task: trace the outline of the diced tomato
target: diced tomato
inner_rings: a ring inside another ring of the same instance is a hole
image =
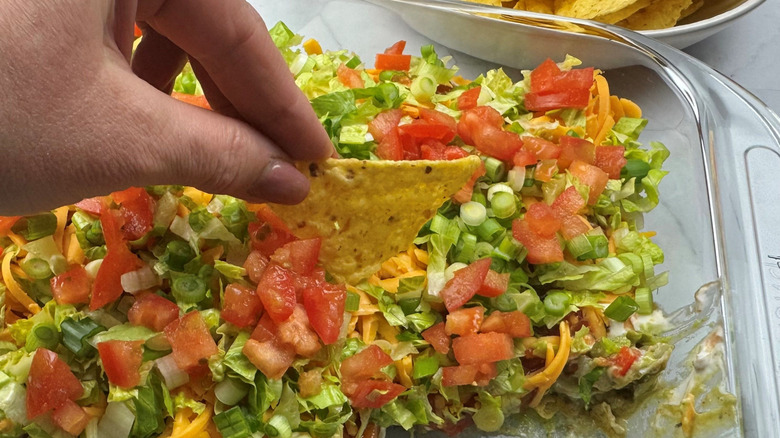
[[[205,95],[199,95],[184,93],[177,92],[173,91],[170,96],[177,100],[191,105],[209,110],[212,109]]]
[[[375,61],[375,68],[379,70],[384,70],[405,71],[409,70],[411,61],[411,55],[397,54],[377,54]]]
[[[317,333],[312,329],[305,309],[303,305],[298,304],[295,307],[291,316],[286,320],[278,324],[277,328],[278,338],[282,342],[292,346],[297,354],[304,357],[312,357],[321,349],[321,345]]]
[[[271,257],[271,261],[300,275],[306,276],[311,275],[317,263],[321,246],[321,237],[308,239],[291,241],[275,251]]]
[[[478,295],[489,297],[496,297],[501,295],[508,289],[510,274],[508,273],[499,273],[490,269],[485,278],[485,280],[477,292]]]
[[[552,159],[540,160],[535,169],[534,175],[534,179],[541,181],[546,182],[550,181],[558,172],[557,160]]]
[[[317,286],[309,287],[303,290],[303,303],[310,322],[312,326],[322,340],[324,344],[329,345],[334,343],[338,340],[341,327],[343,323],[346,298],[346,288],[342,285],[334,285],[323,282]]]
[[[552,142],[539,137],[529,136],[522,137],[524,149],[534,154],[537,160],[541,160],[556,159],[560,156],[561,150],[560,146]]]
[[[560,229],[561,222],[555,214],[550,206],[543,202],[538,202],[530,205],[525,215],[525,220],[528,224],[531,230],[538,235],[545,238],[549,238],[554,237],[556,232]]]
[[[204,362],[210,357],[218,352],[217,346],[214,340],[210,335],[208,327],[198,311],[191,311],[167,325],[164,330],[165,335],[172,348],[172,352],[174,360],[178,367],[185,371],[196,367]]]
[[[11,229],[14,225],[21,217],[21,216],[6,217],[0,216],[0,236],[6,236]]]
[[[365,88],[365,83],[359,72],[342,64],[340,64],[337,70],[337,77],[339,81],[345,86],[351,89],[358,88]]]
[[[26,402],[27,418],[32,419],[49,411],[63,406],[67,400],[75,400],[83,395],[83,387],[66,363],[54,352],[43,348],[38,348],[33,357],[27,379],[26,392]]]
[[[261,300],[264,308],[271,318],[277,324],[289,318],[292,313],[296,303],[296,291],[294,275],[292,272],[278,265],[272,264],[265,270],[257,288],[257,293]]]
[[[258,341],[263,342],[273,340],[277,338],[277,327],[275,323],[271,320],[269,315],[266,313],[262,315],[250,337]]]
[[[444,160],[454,160],[467,157],[469,153],[465,151],[465,150],[458,146],[447,146],[444,150]]]
[[[514,338],[523,338],[530,337],[532,333],[530,318],[521,311],[504,312],[498,311],[493,311],[485,320],[481,328],[481,332],[490,332],[505,333]]]
[[[249,223],[248,228],[252,248],[259,251],[265,256],[269,256],[285,244],[294,240],[295,238],[283,221],[276,216],[267,206],[263,205],[261,209],[255,212],[259,221]]]
[[[53,297],[58,304],[67,304],[88,303],[91,290],[91,282],[85,269],[80,265],[72,265],[69,270],[50,279],[50,283]]]
[[[491,380],[497,376],[497,369],[494,363],[486,363],[482,364],[474,364],[444,367],[442,369],[442,386],[460,386],[467,385],[486,386]]]
[[[486,124],[475,126],[471,133],[474,142],[474,146],[481,152],[503,161],[512,161],[515,155],[523,146],[523,142],[518,134],[508,131]]]
[[[387,54],[396,54],[394,55],[402,54],[405,48],[406,42],[405,40],[400,40],[394,44],[390,47],[385,50],[384,53]]]
[[[618,376],[625,376],[633,364],[641,355],[640,350],[631,347],[623,346],[613,359],[613,362],[615,367],[614,374]]]
[[[120,212],[124,219],[124,224],[122,230],[125,239],[131,241],[139,239],[152,229],[153,225],[153,219],[154,201],[144,188],[135,187],[131,187],[123,191],[111,193],[111,196],[117,204],[120,204]]]
[[[529,151],[525,149],[521,149],[516,152],[512,160],[514,166],[525,167],[530,165],[534,165],[537,163],[537,159],[534,153]]]
[[[592,228],[588,226],[587,220],[583,216],[577,215],[569,216],[562,219],[561,234],[565,240],[570,240],[579,235],[586,233]]]
[[[420,146],[424,138],[418,138],[413,136],[408,133],[402,132],[399,125],[397,131],[399,140],[401,145],[403,157],[404,160],[419,160],[421,156],[420,151]],[[389,135],[386,139],[391,137],[393,135]]]
[[[458,97],[457,101],[458,109],[462,111],[476,107],[478,103],[478,99],[480,95],[481,90],[481,86],[476,86],[478,87],[471,88],[465,91]]]
[[[141,340],[135,341],[110,340],[96,344],[101,360],[102,366],[110,383],[123,388],[131,388],[137,386],[140,382],[141,377],[139,370],[143,360],[143,347],[144,341]]]
[[[474,185],[479,178],[486,174],[485,164],[481,162],[478,168],[474,172],[471,177],[466,183],[453,197],[454,200],[459,203],[462,204],[470,201],[472,197]]]
[[[480,289],[485,280],[492,261],[490,258],[485,258],[476,261],[462,269],[455,271],[454,277],[448,281],[440,293],[440,295],[448,311],[452,312],[467,303]]]
[[[404,149],[399,135],[397,129],[393,129],[386,134],[378,144],[376,149],[376,153],[379,158],[386,160],[399,161],[404,159]]]
[[[459,308],[449,313],[446,318],[445,331],[447,335],[456,335],[463,336],[477,333],[480,329],[483,320],[484,312],[484,308],[479,306],[468,308]]]
[[[563,252],[557,237],[544,238],[533,232],[526,220],[517,219],[513,221],[512,228],[513,235],[517,240],[521,242],[528,251],[527,259],[529,263],[538,264],[550,263],[563,261]]]
[[[136,300],[132,306],[128,311],[127,315],[129,322],[133,325],[146,327],[157,332],[162,331],[166,326],[179,317],[179,307],[171,301],[153,293],[147,293]]]
[[[446,143],[450,142],[455,136],[455,130],[447,124],[442,124],[437,121],[433,121],[422,119],[416,119],[411,123],[397,126],[400,136],[408,136],[417,139],[434,139]],[[442,113],[443,117],[447,115]]]
[[[76,207],[90,214],[95,216],[99,216],[103,208],[105,208],[107,201],[106,197],[95,197],[91,198],[87,198],[80,201],[75,204]]]
[[[364,408],[370,408],[375,409],[380,408],[394,399],[406,390],[404,386],[387,381],[379,380],[366,380],[358,383],[355,391],[350,397],[352,406],[359,409]]]
[[[449,143],[455,136],[457,132],[457,121],[452,116],[437,110],[425,108],[420,108],[420,119],[428,122],[432,124],[444,126],[448,128],[448,134],[446,138],[441,140],[445,143]]]
[[[252,282],[258,283],[262,277],[262,275],[269,263],[269,258],[265,256],[259,251],[253,250],[248,256],[243,265],[244,269],[247,271],[247,275]]]
[[[525,95],[525,108],[531,111],[546,111],[561,108],[586,108],[590,95],[589,90],[593,82],[593,68],[588,68],[562,72],[552,60],[548,59],[531,72],[531,92]]]
[[[565,135],[560,137],[559,144],[561,148],[561,153],[558,159],[558,167],[562,170],[568,168],[572,161],[578,160],[589,164],[593,164],[595,160],[595,151],[596,149],[592,142],[585,139]]]
[[[486,124],[497,128],[501,128],[504,122],[503,118],[499,112],[493,108],[488,106],[478,106],[462,112],[461,117],[457,125],[457,133],[466,144],[473,145],[474,141],[472,135],[475,128]]]
[[[444,322],[440,322],[427,329],[422,332],[422,336],[424,340],[431,344],[435,351],[441,354],[448,354],[450,349],[451,340],[446,331],[446,325]]]
[[[57,426],[72,436],[79,436],[84,430],[92,418],[80,405],[69,399],[66,399],[62,406],[53,411],[52,416],[52,422]]]
[[[625,151],[625,147],[621,146],[597,146],[595,150],[595,165],[608,174],[610,179],[619,179],[621,171],[627,162],[626,158],[624,157]]]
[[[587,107],[590,97],[590,93],[588,89],[572,89],[554,93],[547,94],[529,93],[525,94],[525,108],[530,111],[549,111],[564,108],[572,108],[583,109]]]
[[[585,201],[574,186],[570,186],[561,193],[553,202],[550,206],[555,216],[560,219],[576,214],[586,205]]]
[[[354,381],[368,379],[376,375],[384,367],[393,363],[393,359],[378,346],[372,344],[354,355],[343,360],[340,367],[340,371],[342,378]]]
[[[225,289],[222,305],[221,317],[226,321],[231,323],[241,328],[253,325],[258,319],[262,311],[262,304],[255,290],[251,288],[235,283],[230,283]]]
[[[296,356],[295,350],[290,346],[274,340],[261,342],[254,339],[248,339],[242,350],[243,353],[255,367],[267,377],[271,379],[281,379],[287,370],[292,364]]]
[[[403,116],[403,113],[401,109],[390,109],[390,110],[382,112],[375,116],[373,120],[368,125],[369,132],[377,143],[380,143],[390,132],[395,130]]]
[[[458,363],[462,365],[477,364],[487,363],[510,359],[514,357],[514,345],[512,339],[508,334],[502,333],[489,332],[459,337],[453,339],[453,352]]]
[[[569,172],[583,184],[589,186],[590,190],[589,189],[588,205],[594,205],[597,201],[599,196],[605,188],[609,178],[609,175],[599,168],[580,161],[574,161],[569,168]]]
[[[95,310],[115,301],[122,295],[123,291],[121,283],[121,275],[136,270],[142,266],[142,262],[128,248],[121,232],[120,220],[117,216],[118,212],[106,208],[101,213],[100,219],[107,250],[107,254],[100,266],[94,282],[89,308]]]
[[[557,92],[569,89],[589,89],[593,82],[593,68],[578,69],[562,72],[554,62],[549,58],[531,72],[531,92],[538,93],[546,93]]]
[[[138,25],[134,23],[134,38],[137,38],[142,36],[143,34],[142,30],[138,27]],[[77,435],[79,434],[75,434],[73,435]]]

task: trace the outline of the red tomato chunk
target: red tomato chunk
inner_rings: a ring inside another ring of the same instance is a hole
[[[231,283],[225,289],[221,315],[224,320],[242,328],[252,325],[257,322],[263,309],[261,301],[254,289],[235,283]]]
[[[448,311],[452,311],[459,308],[468,302],[480,289],[484,282],[490,267],[492,260],[489,258],[484,258],[476,261],[466,267],[456,271],[453,278],[447,282],[440,295]]]
[[[444,322],[440,322],[422,332],[423,339],[431,344],[435,351],[441,354],[449,354],[451,341],[446,332],[446,325]]]
[[[484,313],[484,308],[480,306],[475,307],[457,309],[448,314],[446,318],[445,331],[447,335],[456,335],[463,336],[478,333],[482,324]]]
[[[175,363],[181,369],[186,371],[194,368],[204,363],[211,356],[219,352],[216,344],[209,332],[208,327],[198,311],[192,311],[175,320],[165,327],[164,332],[166,337],[172,348],[172,352]]]
[[[485,333],[470,335],[453,339],[453,344],[452,346],[455,357],[459,364],[463,365],[487,363],[510,359],[514,357],[514,345],[512,339],[508,334],[491,332]]]
[[[158,332],[163,330],[166,326],[179,317],[179,308],[176,304],[169,300],[152,293],[147,293],[135,301],[133,305],[128,311],[128,320],[132,325],[143,326]]]
[[[69,400],[74,401],[83,395],[83,387],[66,363],[54,352],[40,347],[33,356],[27,380],[26,407],[28,419],[33,419],[51,410],[61,407]]]
[[[53,297],[58,304],[67,304],[88,303],[91,290],[91,282],[85,269],[80,265],[74,265],[67,271],[50,279],[50,283]]]
[[[110,383],[123,388],[131,388],[137,386],[140,382],[141,377],[139,370],[143,360],[143,341],[129,341],[113,340],[99,343],[97,346],[103,367]]]

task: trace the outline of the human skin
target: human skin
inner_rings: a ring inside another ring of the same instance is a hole
[[[297,203],[308,193],[308,181],[288,162],[321,159],[333,154],[331,143],[270,38],[259,14],[244,0],[60,0],[53,2],[2,0],[0,8],[0,60],[0,215],[30,214],[132,186],[163,184],[191,185],[208,192],[228,194],[256,202]],[[175,77],[189,58],[214,111],[207,111],[175,100],[168,95]],[[136,20],[144,30],[144,38],[131,59],[133,24]]]

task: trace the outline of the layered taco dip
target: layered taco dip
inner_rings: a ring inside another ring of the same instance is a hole
[[[456,433],[467,428],[498,432],[511,416],[531,413],[552,396],[585,413],[609,411],[611,402],[647,383],[663,369],[673,347],[657,335],[665,328],[663,316],[653,303],[653,293],[668,280],[654,268],[663,261],[663,251],[652,242],[653,231],[641,231],[643,214],[655,208],[668,150],[657,142],[644,147],[637,140],[646,123],[635,103],[612,95],[600,70],[580,67],[578,59],[548,60],[515,82],[498,69],[469,81],[428,45],[416,56],[406,54],[403,40],[368,61],[346,51],[327,52],[278,23],[270,32],[331,138],[342,159],[300,165],[314,187],[308,200],[298,208],[255,204],[182,186],[136,187],[29,217],[0,218],[2,257],[0,332],[0,436],[62,437],[376,437],[391,427]],[[206,103],[190,70],[176,81],[176,92],[190,101]]]

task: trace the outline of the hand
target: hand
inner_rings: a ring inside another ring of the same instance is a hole
[[[0,40],[0,215],[27,214],[133,186],[160,184],[191,185],[212,193],[225,193],[253,201],[300,202],[308,192],[308,181],[287,161],[321,159],[333,154],[332,146],[304,95],[300,92],[255,9],[242,0],[61,0],[54,2],[6,0],[0,3],[0,28],[6,29]],[[215,113],[182,103],[168,97],[174,79],[189,57]],[[134,20],[140,22],[145,35],[130,64]]]

